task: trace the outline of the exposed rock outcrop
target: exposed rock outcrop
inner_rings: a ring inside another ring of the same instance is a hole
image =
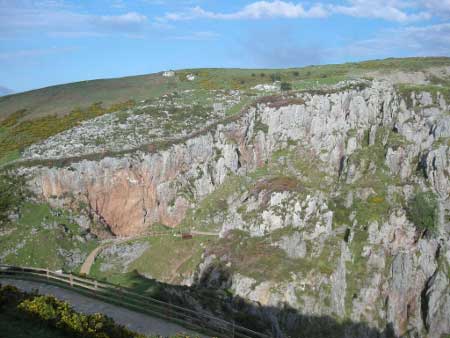
[[[225,238],[230,232],[239,230],[249,234],[249,240],[269,236],[270,244],[260,250],[274,250],[294,267],[289,273],[260,280],[249,271],[242,271],[232,252],[205,255],[197,276],[202,285],[218,288],[229,288],[238,296],[275,308],[289,307],[310,315],[327,315],[367,323],[383,332],[391,325],[396,335],[437,337],[450,331],[449,265],[450,151],[448,140],[450,133],[449,106],[444,97],[424,92],[402,98],[390,83],[374,81],[329,93],[301,93],[273,101],[261,100],[237,119],[154,153],[139,152],[120,158],[104,158],[98,161],[83,160],[67,168],[37,167],[22,169],[31,177],[30,185],[43,199],[83,205],[118,236],[130,236],[144,231],[156,222],[175,227],[182,222],[187,212],[223,184],[228,177],[249,175],[256,169],[272,163],[278,178],[256,179],[255,186],[244,193],[237,191],[227,199],[221,218],[221,236]],[[438,197],[439,215],[434,235],[418,231],[405,212],[410,198],[416,190],[431,191]],[[301,160],[320,163],[313,174],[294,166]],[[281,336],[286,328],[279,317],[272,315],[273,328]],[[275,153],[286,149],[296,151],[291,158]],[[318,184],[310,177],[321,174]],[[226,260],[230,261],[229,269],[222,269]],[[303,186],[294,182],[303,179]]]

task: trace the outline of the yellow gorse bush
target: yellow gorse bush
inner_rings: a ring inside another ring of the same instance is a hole
[[[29,319],[44,323],[50,327],[58,329],[65,333],[68,336],[76,338],[146,338],[143,335],[133,332],[122,326],[115,323],[111,318],[99,313],[92,314],[90,315],[76,312],[68,303],[51,296],[42,296],[29,294],[19,291],[16,287],[0,287],[0,310],[17,311]]]
[[[103,107],[100,102],[93,104],[85,109],[76,108],[69,114],[59,117],[54,115],[42,117],[30,120],[23,120],[26,116],[26,110],[21,110],[12,114],[0,122],[0,159],[12,152],[19,151],[32,144],[45,139],[49,137],[76,126],[83,121],[90,119],[112,112],[128,109],[136,105],[133,100],[123,102],[114,104],[107,108]]]

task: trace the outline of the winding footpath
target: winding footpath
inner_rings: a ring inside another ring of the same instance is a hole
[[[104,249],[109,246],[114,244],[118,244],[138,239],[149,237],[155,237],[171,235],[175,235],[175,232],[162,232],[158,233],[152,233],[121,239],[113,240],[107,243],[103,243],[94,249],[87,257],[80,269],[80,273],[86,275],[86,276],[90,274],[90,270],[96,258],[101,252]],[[217,237],[221,234],[217,232],[191,231],[190,233],[191,235],[208,236],[215,236]]]
[[[90,271],[91,268],[97,256],[102,250],[108,246],[108,244],[102,244],[94,249],[88,256],[84,262],[80,269],[80,273],[82,274],[89,275]]]
[[[207,337],[186,329],[176,324],[136,312],[114,305],[95,299],[90,298],[69,290],[62,288],[37,282],[12,279],[0,278],[0,283],[5,284],[12,285],[24,291],[30,292],[36,289],[40,295],[50,295],[62,300],[67,301],[76,311],[87,314],[98,313],[102,313],[114,319],[116,323],[123,325],[132,330],[139,333],[150,336],[156,335],[167,336],[172,336],[178,333],[185,333],[193,337]]]

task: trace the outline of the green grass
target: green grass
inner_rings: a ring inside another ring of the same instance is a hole
[[[438,220],[438,204],[436,196],[433,192],[418,192],[408,201],[407,215],[410,221],[418,228],[423,231],[428,230],[434,232],[436,228]]]
[[[267,235],[262,237],[251,237],[243,231],[237,230],[233,230],[224,238],[219,239],[215,244],[208,249],[208,254],[215,254],[218,258],[223,257],[227,257],[227,261],[231,263],[230,268],[231,272],[239,273],[253,278],[259,282],[270,281],[284,282],[290,280],[292,273],[299,273],[305,277],[312,273],[322,274],[329,277],[333,272],[335,268],[337,259],[340,253],[340,236],[328,239],[324,242],[322,253],[315,255],[309,247],[306,258],[289,258],[283,249],[270,245],[285,235],[289,235],[299,230],[287,228],[274,231],[271,235]]]
[[[408,106],[412,106],[411,93],[415,92],[417,94],[423,92],[427,92],[431,94],[433,99],[434,104],[437,104],[437,94],[440,93],[444,97],[447,104],[450,102],[450,82],[448,81],[441,84],[432,84],[416,85],[412,85],[406,84],[398,85],[397,88],[400,94],[405,100]]]
[[[68,213],[59,209],[60,216],[55,215],[56,210],[52,210],[47,204],[26,203],[21,209],[21,215],[16,224],[10,225],[10,232],[2,236],[0,243],[0,254],[9,252],[2,261],[7,264],[39,267],[43,268],[47,267],[54,270],[66,268],[64,257],[57,250],[61,249],[69,251],[77,249],[87,254],[97,246],[97,241],[81,242],[75,239],[75,236],[80,235],[81,229],[71,221]],[[44,225],[54,223],[59,224],[54,228],[46,229]],[[15,253],[10,251],[17,248]]]
[[[233,194],[240,191],[245,188],[243,178],[239,176],[230,176],[226,178],[224,183],[198,203],[195,209],[189,209],[179,228],[185,230],[192,228],[196,230],[213,231],[219,231],[222,225],[221,222],[217,223],[214,221],[214,217],[226,211],[228,207],[227,198]]]
[[[136,102],[160,97],[161,95],[186,90],[195,90],[190,100],[205,108],[210,100],[209,91],[215,89],[242,89],[243,101],[227,110],[227,115],[234,115],[253,100],[251,88],[257,84],[271,82],[273,77],[285,82],[292,83],[295,90],[314,90],[317,86],[330,85],[348,78],[359,77],[370,71],[388,72],[394,70],[412,71],[425,69],[429,67],[450,65],[450,58],[410,58],[406,59],[390,59],[333,65],[311,66],[300,68],[276,69],[190,69],[177,71],[177,76],[168,79],[159,74],[154,74],[113,79],[86,81],[44,88],[23,93],[0,97],[0,134],[0,166],[19,158],[20,151],[32,144],[75,126],[82,121],[95,117],[113,110],[115,105],[131,100]],[[434,92],[439,90],[449,97],[448,87],[439,84],[423,87]],[[166,126],[169,134],[184,120],[182,115],[178,122],[173,121]],[[186,75],[191,73],[196,74],[197,78],[193,81],[186,81]],[[403,93],[413,88],[402,88]],[[112,107],[107,109],[98,107]]]
[[[349,76],[345,75],[337,75],[335,76],[330,76],[315,78],[307,79],[293,82],[292,84],[294,90],[303,90],[316,89],[322,87],[320,86],[328,85],[332,85],[336,84],[341,81],[343,81],[349,79]]]
[[[201,243],[207,244],[214,239],[214,237],[202,236],[195,236],[191,239],[184,240],[178,237],[169,236],[153,237],[137,240],[149,243],[149,248],[139,257],[128,265],[127,273],[122,273],[123,266],[116,266],[112,269],[106,272],[99,271],[102,263],[112,263],[114,266],[114,258],[106,260],[99,257],[95,262],[92,268],[92,275],[99,278],[106,279],[107,281],[135,288],[152,288],[155,284],[147,284],[142,282],[150,280],[144,278],[143,275],[150,276],[159,281],[170,283],[180,282],[194,272],[200,262],[203,251]]]
[[[29,120],[23,120],[22,118],[27,115],[27,111],[19,111],[0,122],[0,164],[4,164],[18,158],[22,149],[32,144],[43,140],[58,133],[76,126],[83,121],[94,118],[113,111],[129,108],[134,105],[134,101],[127,101],[105,108],[99,103],[95,103],[85,110],[77,109],[66,115],[59,117],[55,115],[36,118]]]
[[[21,109],[26,109],[28,113],[27,119],[36,118],[55,114],[60,116],[69,113],[77,107],[86,108],[97,102],[101,102],[106,106],[132,99],[136,101],[160,96],[166,92],[172,91],[169,84],[170,80],[157,74],[144,75],[111,79],[106,79],[78,82],[48,87],[21,93],[5,96],[0,98],[0,119],[5,117]]]
[[[176,90],[193,89],[247,89],[259,83],[271,83],[271,74],[278,74],[281,81],[288,81],[293,82],[303,80],[336,81],[328,79],[334,79],[352,74],[362,74],[373,70],[390,71],[394,70],[413,71],[421,70],[431,67],[450,65],[450,58],[442,57],[438,58],[411,58],[376,60],[357,63],[336,64],[285,69],[216,69],[211,68],[178,70],[174,78],[163,78],[160,73],[111,79],[105,79],[79,82],[43,88],[27,92],[0,97],[0,119],[5,117],[21,109],[26,109],[29,113],[28,118],[33,118],[56,114],[60,115],[68,113],[77,107],[88,107],[96,102],[102,102],[105,106],[131,99],[136,101],[158,97],[163,94]],[[196,74],[198,78],[194,81],[186,81],[186,75],[191,73]]]
[[[309,193],[319,190],[326,192],[331,189],[330,179],[321,170],[323,164],[317,159],[307,155],[301,146],[293,145],[275,152],[268,164],[258,168],[246,176],[230,176],[215,190],[198,203],[196,207],[188,210],[186,216],[180,225],[182,229],[196,228],[196,230],[219,231],[222,227],[225,215],[229,206],[228,201],[241,197],[245,193],[251,195],[256,193],[256,189],[264,189],[270,192],[279,191],[290,191],[305,197]],[[250,212],[246,212],[244,207],[237,210],[245,220],[256,221],[262,210],[254,210]],[[281,158],[291,163],[290,167],[280,162]]]
[[[367,230],[363,228],[353,229],[353,238],[349,245],[349,248],[352,255],[352,260],[347,262],[346,263],[346,282],[347,286],[346,290],[345,301],[346,315],[350,317],[352,308],[353,299],[359,296],[359,292],[362,287],[364,287],[367,277],[367,258],[362,256],[362,251],[364,246],[367,242],[368,236]]]
[[[120,286],[129,288],[138,293],[153,297],[158,297],[160,288],[160,284],[156,281],[152,279],[146,278],[139,273],[139,272],[135,270],[123,273],[119,272],[102,272],[98,269],[99,265],[102,261],[101,259],[97,259],[91,270],[90,276],[95,278],[99,280],[105,281]]]
[[[252,98],[247,96],[247,97],[242,98],[240,102],[239,103],[234,105],[227,110],[226,109],[226,114],[227,116],[231,116],[235,115],[239,113],[248,105],[253,101]]]
[[[187,276],[192,273],[200,262],[203,250],[200,245],[201,242],[206,242],[209,238],[197,236],[189,240],[184,240],[178,237],[167,236],[156,238],[148,238],[150,248],[145,251],[141,257],[130,264],[129,269],[143,272],[150,275],[157,280],[171,282],[180,281],[183,275]],[[161,256],[162,252],[166,253]]]
[[[381,221],[386,219],[393,207],[404,204],[404,201],[400,199],[395,201],[395,206],[388,200],[388,186],[398,186],[402,184],[399,177],[391,174],[385,163],[385,153],[388,147],[396,147],[409,144],[403,137],[385,128],[379,128],[377,132],[377,139],[375,144],[370,146],[366,145],[354,152],[349,158],[349,163],[355,163],[363,176],[353,183],[348,184],[341,182],[340,197],[333,200],[332,207],[337,217],[336,220],[338,224],[349,224],[348,217],[353,210],[356,214],[356,218],[360,224],[366,225],[373,221]],[[349,209],[344,208],[344,199],[350,191],[356,191],[363,188],[370,189],[374,192],[365,200],[354,197],[353,204]],[[382,139],[388,132],[388,142],[385,147],[382,144]],[[370,167],[371,162],[377,167],[373,173]]]

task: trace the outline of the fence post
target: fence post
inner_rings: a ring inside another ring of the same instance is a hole
[[[96,279],[94,282],[95,292],[97,292],[98,287],[98,283]]]
[[[50,269],[46,268],[46,275],[47,281],[49,278],[49,270]]]
[[[69,275],[69,282],[71,287],[73,287],[73,277],[71,273]]]

